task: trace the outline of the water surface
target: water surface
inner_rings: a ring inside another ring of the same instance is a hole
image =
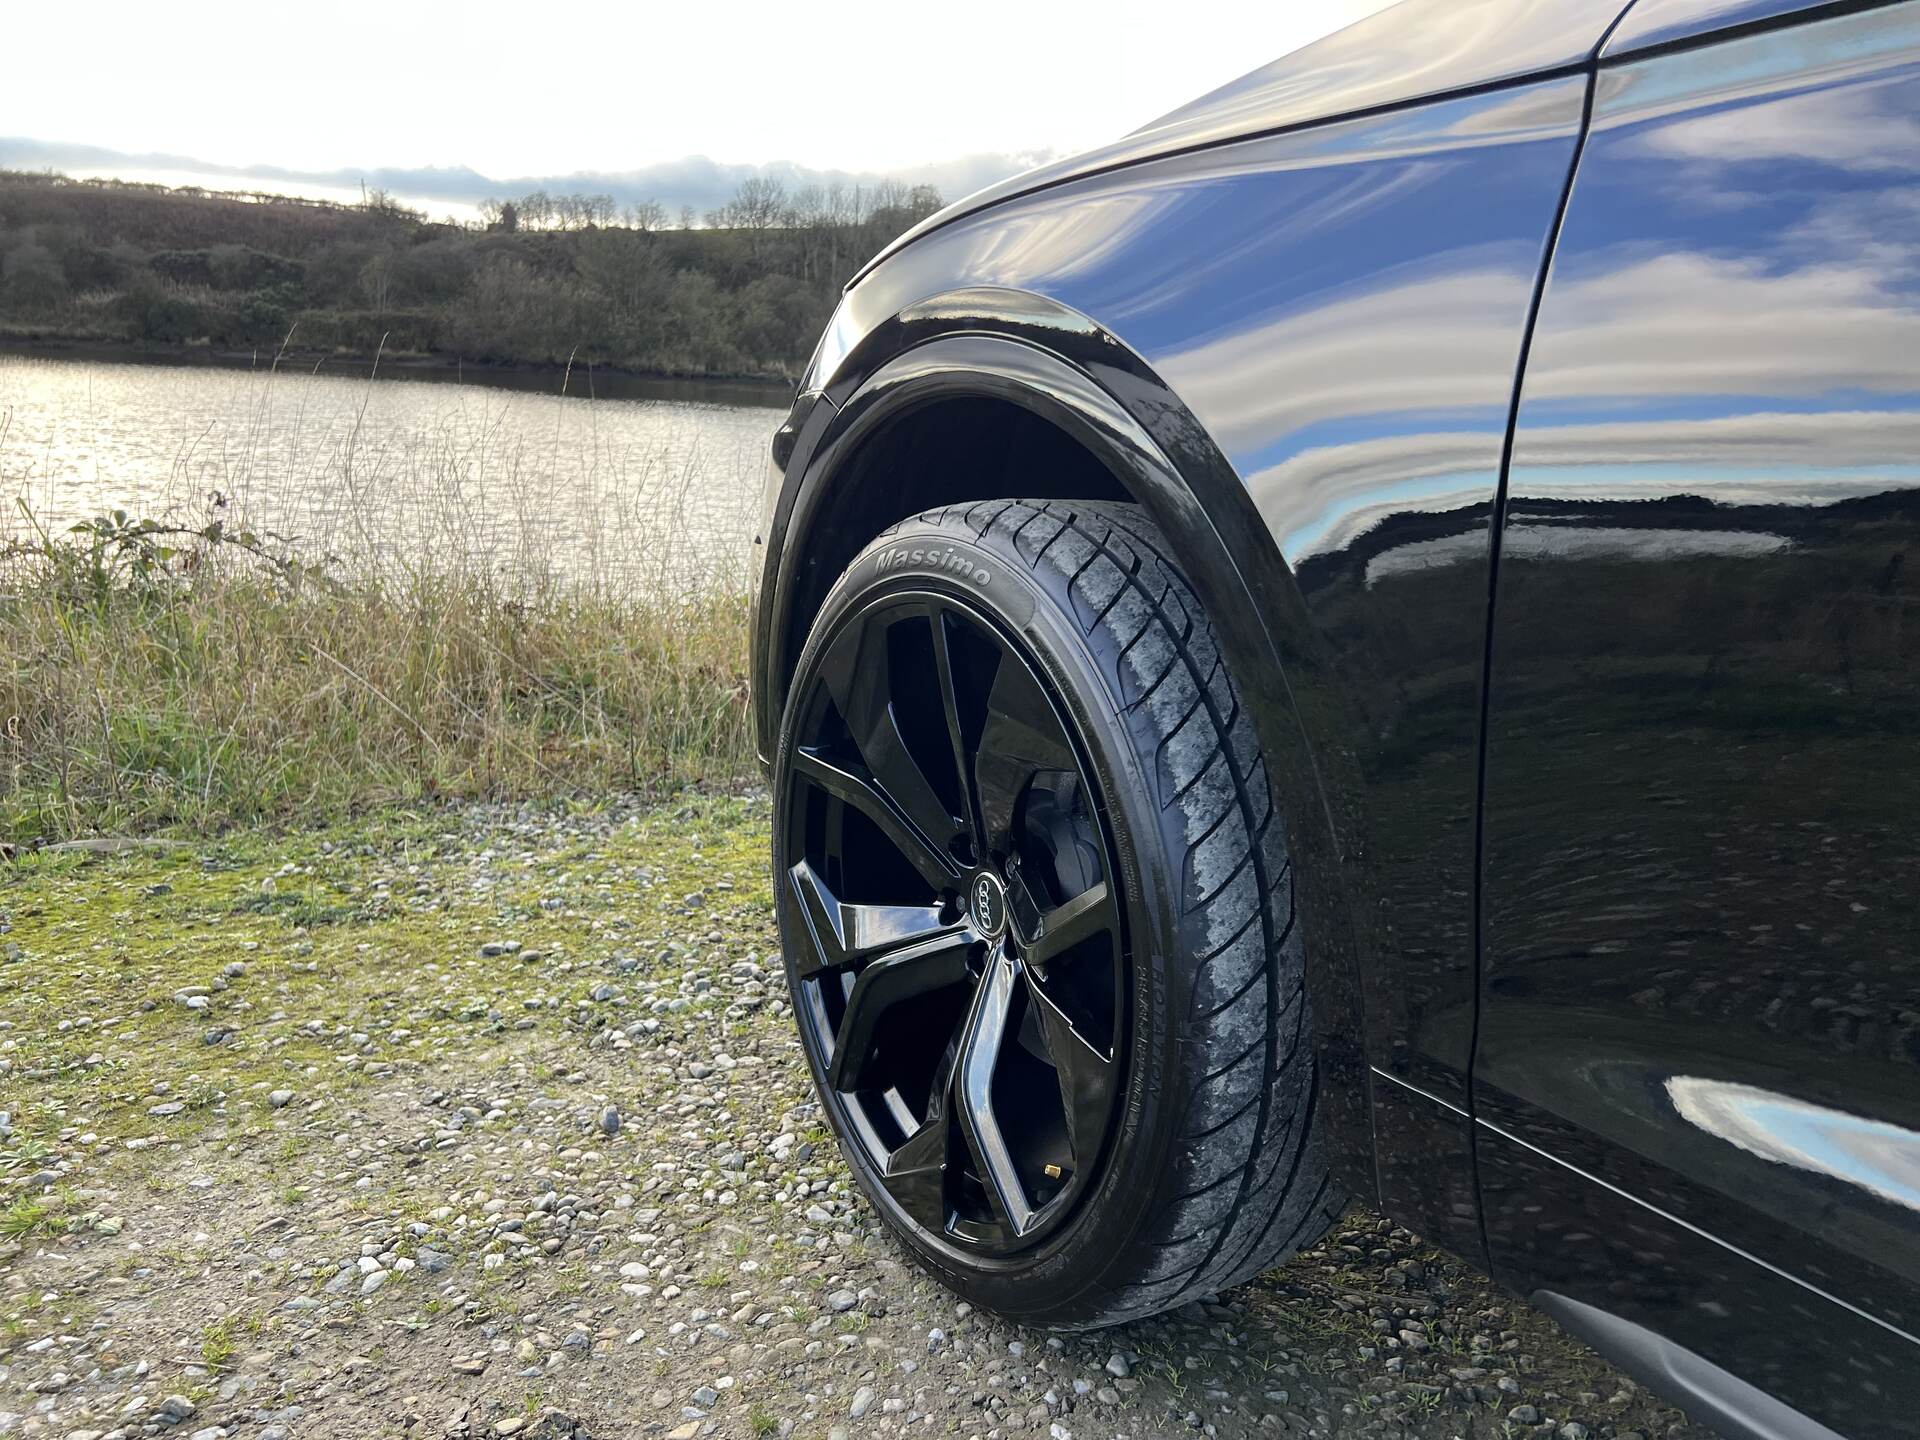
[[[21,532],[15,497],[24,497],[41,524],[59,528],[109,509],[197,524],[215,516],[289,538],[304,554],[334,557],[343,568],[484,566],[515,584],[547,578],[666,590],[714,582],[740,584],[768,442],[785,409],[781,391],[648,380],[637,398],[611,398],[580,369],[567,377],[514,377],[511,388],[438,377],[354,378],[283,367],[253,370],[0,355],[0,499],[8,508],[0,536]]]

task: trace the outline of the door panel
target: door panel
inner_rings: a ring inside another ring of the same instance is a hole
[[[1483,1007],[1474,1078],[1483,1172],[1494,1264],[1504,1280],[1618,1308],[1845,1429],[1920,1399],[1920,1014],[1920,5],[1908,3],[1606,68],[1536,328],[1513,445],[1493,626],[1485,795]],[[1747,1252],[1702,1275],[1645,1236],[1649,1205],[1680,1235]],[[1749,1302],[1785,1275],[1803,1303],[1769,1322]],[[1557,1178],[1546,1197],[1528,1195],[1544,1161]]]

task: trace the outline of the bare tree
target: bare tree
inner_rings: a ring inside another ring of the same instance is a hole
[[[630,205],[626,211],[625,222],[629,228],[645,233],[655,232],[667,228],[667,213],[665,207],[657,199],[647,199]]]

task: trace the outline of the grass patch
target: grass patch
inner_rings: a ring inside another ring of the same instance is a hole
[[[63,1223],[53,1207],[41,1199],[22,1196],[0,1212],[0,1239],[25,1240],[38,1235],[55,1235],[61,1233]]]
[[[745,597],[720,588],[668,600],[643,587],[535,578],[507,582],[486,565],[452,561],[443,572],[357,570],[349,581],[214,520],[195,528],[110,516],[62,534],[34,527],[0,549],[0,834],[24,842],[161,830],[207,834],[256,820],[328,820],[391,802],[667,789],[739,778],[747,769]],[[262,908],[315,906],[302,923],[338,923],[337,907],[295,896],[247,901]]]
[[[237,1351],[241,1336],[254,1334],[258,1328],[257,1322],[246,1321],[236,1316],[225,1316],[209,1325],[203,1332],[200,1349],[201,1360],[215,1375],[227,1368]]]
[[[289,1212],[311,1202],[329,1147],[306,1123],[307,1107],[385,1083],[378,1075],[436,1065],[452,1052],[478,1066],[536,1041],[512,1028],[520,1015],[538,1013],[539,1035],[572,1046],[578,1033],[638,1011],[523,1010],[518,988],[575,997],[609,971],[609,945],[643,957],[618,985],[635,996],[643,983],[680,975],[679,955],[658,939],[688,926],[687,893],[705,887],[699,922],[770,939],[764,801],[698,791],[641,812],[588,845],[558,847],[534,865],[493,866],[479,857],[511,828],[513,811],[385,810],[315,829],[235,831],[204,847],[173,847],[91,859],[40,849],[0,867],[0,913],[10,917],[0,954],[0,1012],[12,1023],[16,1062],[4,1097],[15,1127],[0,1156],[0,1179],[10,1180],[85,1153],[88,1166],[158,1194],[178,1187],[180,1171],[151,1163],[174,1142],[227,1145],[260,1175],[261,1193]],[[388,889],[395,898],[342,924],[313,928],[300,910],[248,903],[263,893],[352,900]],[[512,930],[546,958],[536,967],[481,956],[481,943],[501,933],[504,912],[535,914]],[[71,1205],[21,1211],[11,1220],[21,1233],[41,1233]],[[100,1142],[84,1153],[60,1139],[81,1111]],[[347,1204],[399,1207],[407,1197],[354,1191]],[[564,913],[538,907],[548,894],[564,899]],[[292,1092],[284,1108],[268,1103],[275,1090]],[[474,875],[493,871],[498,883],[474,886]],[[204,1008],[185,1003],[193,991],[206,991]]]

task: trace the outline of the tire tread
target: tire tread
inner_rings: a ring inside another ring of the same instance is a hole
[[[1154,526],[1135,505],[1088,501],[993,501],[954,505],[916,517],[902,525],[960,526],[1026,565],[1037,583],[1059,598],[1103,672],[1154,791],[1177,880],[1186,953],[1192,956],[1181,1042],[1174,1048],[1180,1121],[1154,1205],[1112,1273],[1120,1277],[1067,1329],[1119,1323],[1217,1293],[1256,1274],[1324,1232],[1346,1203],[1328,1175],[1312,1121],[1317,1078],[1307,1035],[1308,1011],[1287,848],[1259,745],[1203,609]]]

